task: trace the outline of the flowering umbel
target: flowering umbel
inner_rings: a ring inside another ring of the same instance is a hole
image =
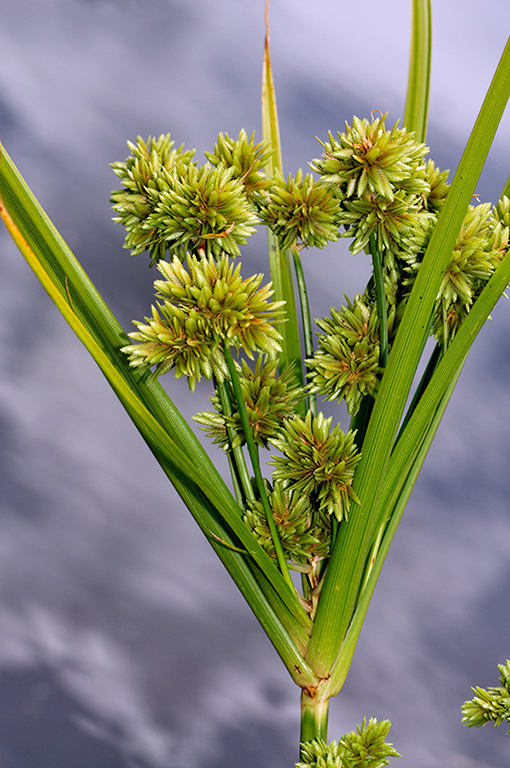
[[[157,267],[165,279],[155,281],[156,295],[160,302],[152,310],[152,318],[146,318],[146,323],[134,322],[139,330],[129,335],[136,343],[122,348],[130,357],[131,365],[145,369],[155,366],[155,376],[174,368],[177,377],[186,375],[191,390],[202,377],[209,379],[215,374],[222,380],[225,370],[222,348],[225,343],[242,350],[251,358],[255,352],[265,353],[271,357],[278,353],[280,335],[274,325],[281,320],[282,302],[269,302],[272,292],[270,284],[260,288],[262,274],[242,280],[240,273],[240,264],[235,267],[225,255],[217,262],[212,258],[188,256],[186,266],[176,256],[171,263],[160,261]]]
[[[284,425],[280,436],[271,442],[282,452],[283,456],[273,458],[272,463],[275,467],[273,475],[275,479],[284,482],[294,493],[307,495],[323,514],[336,517],[339,521],[346,518],[352,501],[359,503],[357,497],[352,488],[353,475],[360,458],[354,441],[355,433],[350,431],[345,435],[337,425],[331,428],[332,418],[325,418],[321,412],[315,418],[309,411],[304,419],[298,416],[288,420]]]

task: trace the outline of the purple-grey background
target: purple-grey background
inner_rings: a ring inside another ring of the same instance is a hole
[[[67,327],[4,232],[0,235],[0,768],[288,768],[295,763],[298,734],[298,692],[246,605],[145,447],[91,359]],[[108,193],[118,185],[108,163],[127,156],[126,139],[171,132],[177,143],[202,152],[213,147],[218,131],[260,130],[260,86],[264,0],[0,0],[0,137],[30,185],[126,329],[149,309],[154,276],[144,259],[122,251],[123,230],[112,224]],[[510,470],[510,303],[501,301],[480,336],[463,373],[387,561],[344,690],[331,705],[331,739],[355,727],[365,715],[392,719],[391,739],[404,757],[393,762],[402,768],[504,768],[510,762],[510,740],[501,729],[466,730],[460,723],[460,707],[474,685],[496,685],[496,664],[510,656]],[[410,2],[406,0],[339,2],[332,0],[272,0],[272,61],[277,86],[286,172],[294,171],[321,153],[316,139],[375,109],[389,112],[388,124],[401,117],[406,84]],[[434,51],[428,145],[441,168],[456,166],[510,28],[509,0],[435,2]],[[315,317],[364,287],[368,267],[363,256],[351,257],[343,244],[304,255]],[[497,199],[510,169],[509,118],[505,117],[478,190],[482,201]],[[166,385],[186,416],[209,406],[207,385],[190,397],[185,384],[167,376]],[[245,249],[243,274],[265,269],[263,236]]]

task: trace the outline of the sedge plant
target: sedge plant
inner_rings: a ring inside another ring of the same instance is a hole
[[[510,93],[510,44],[506,46],[453,180],[428,157],[426,135],[431,43],[430,0],[413,0],[411,52],[406,105],[402,123],[390,126],[381,112],[346,122],[344,129],[323,137],[307,172],[284,175],[268,35],[265,42],[262,91],[262,141],[242,130],[237,139],[221,133],[203,163],[167,135],[129,142],[129,158],[111,164],[120,186],[111,194],[115,220],[125,228],[125,247],[134,254],[143,254],[156,271],[154,304],[128,335],[121,327],[29,189],[3,147],[0,158],[0,214],[14,240],[62,314],[94,358],[142,436],[243,595],[299,689],[301,700],[300,767],[378,768],[398,754],[387,739],[390,721],[365,720],[356,730],[328,744],[327,728],[329,701],[341,691],[383,562],[471,345],[510,281],[510,202],[505,189],[494,205],[472,201],[475,187]],[[358,293],[312,323],[302,261],[310,248],[321,249],[341,237],[348,239],[351,252],[372,260],[372,276]],[[215,460],[159,383],[160,376],[186,377],[191,392],[202,379],[211,383],[211,407],[194,418],[217,449]],[[267,227],[269,275],[245,275],[241,248],[258,225]],[[351,422],[341,426],[319,410],[321,401],[344,402]],[[222,480],[221,461],[229,464],[231,484]],[[464,710],[466,719],[477,719],[472,707]]]

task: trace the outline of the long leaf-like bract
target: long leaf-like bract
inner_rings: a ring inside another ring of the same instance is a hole
[[[429,97],[432,37],[431,0],[412,0],[412,17],[409,68],[406,99],[403,123],[406,129],[415,133],[415,137],[418,142],[425,142],[426,138]]]
[[[309,664],[320,678],[329,676],[352,618],[359,592],[369,548],[373,538],[378,501],[394,442],[415,372],[429,332],[430,320],[436,298],[467,208],[510,94],[510,40],[506,46],[454,178],[452,185],[425,254],[391,351],[367,430],[360,462],[356,471],[353,486],[361,502],[347,522],[341,525],[326,575],[307,657]]]
[[[497,302],[510,282],[510,250],[504,258],[478,298],[437,368],[427,388],[407,424],[392,453],[378,503],[378,513],[375,526],[385,525],[386,529],[369,578],[356,609],[353,621],[349,629],[324,693],[336,696],[346,676],[372,594],[383,564],[415,482],[418,476],[466,358],[476,338]]]
[[[285,301],[285,310],[286,322],[280,327],[282,350],[279,357],[280,371],[292,365],[295,380],[302,385],[304,380],[298,322],[292,270],[292,262],[290,249],[281,249],[274,233],[268,227],[268,248],[270,273],[274,291],[274,298],[278,301]],[[269,0],[266,0],[266,32],[264,50],[262,85],[262,132],[264,143],[273,150],[266,166],[266,175],[270,178],[276,169],[283,174],[280,136],[275,91],[269,51]],[[304,414],[304,403],[297,408]]]
[[[248,602],[297,683],[311,685],[315,679],[301,657],[308,638],[310,622],[295,593],[284,580],[276,567],[241,520],[241,510],[189,427],[161,388],[129,367],[126,356],[119,351],[128,339],[51,223],[29,191],[6,152],[2,151],[0,158],[0,212],[13,237],[51,297],[99,366],[159,462],[192,513]],[[243,555],[230,546],[240,543],[248,554]],[[278,615],[277,605],[288,606],[282,611],[283,623]],[[262,575],[268,582],[263,591],[260,586]],[[272,595],[273,607],[266,599],[268,592]],[[260,570],[260,576],[254,577],[254,567]]]

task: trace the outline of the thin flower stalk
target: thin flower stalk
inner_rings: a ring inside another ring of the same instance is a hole
[[[254,441],[250,424],[243,397],[238,375],[231,351],[229,343],[225,341],[224,348],[225,360],[228,368],[231,382],[238,407],[255,478],[260,500],[264,508],[271,533],[278,563],[282,574],[292,588],[294,588],[278,535],[269,503],[260,467],[259,453]]]

